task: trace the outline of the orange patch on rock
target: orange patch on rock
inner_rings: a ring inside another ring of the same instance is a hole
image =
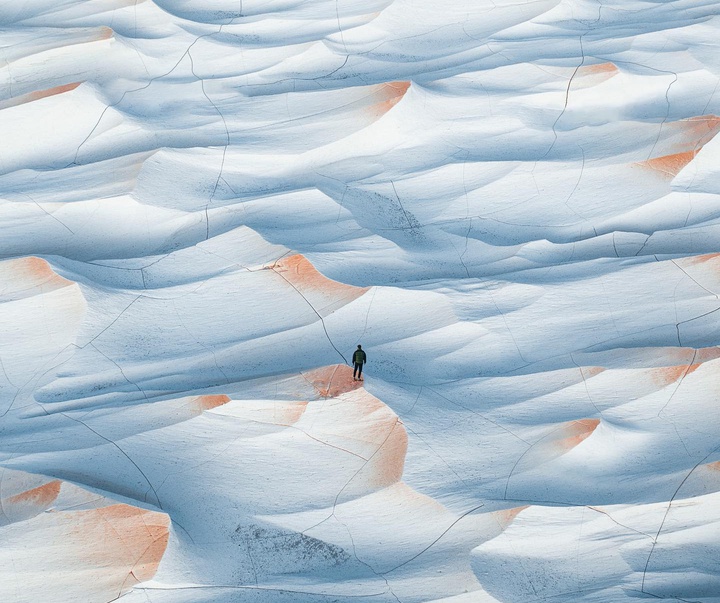
[[[609,73],[614,75],[619,71],[617,67],[614,63],[610,62],[600,63],[601,64],[589,65],[583,66],[578,69],[578,74],[586,75],[590,74]]]
[[[667,155],[648,160],[637,164],[642,167],[656,171],[664,177],[669,178],[673,178],[687,165],[692,161],[700,150],[699,148],[695,150]]]
[[[720,471],[720,461],[715,461],[717,462],[710,463],[705,465],[706,468],[715,471]]]
[[[10,98],[0,102],[0,110],[24,104],[71,91],[77,88],[82,82],[74,82],[72,83],[66,84],[43,90],[36,91]]]
[[[0,263],[0,298],[19,299],[49,292],[76,284],[54,272],[46,260],[36,257],[26,257]]]
[[[115,590],[115,595],[123,594],[136,584],[151,579],[155,574],[167,546],[170,520],[166,514],[141,509],[125,504],[118,504],[102,508],[77,512],[63,513],[69,525],[67,540],[84,558],[84,571],[90,572],[94,579],[109,583],[108,587]]]
[[[204,411],[212,409],[230,402],[230,398],[225,395],[204,395],[192,399],[190,404],[193,409],[200,413]]]
[[[664,387],[679,380],[689,374],[695,371],[702,363],[696,363],[691,365],[679,365],[659,368],[651,370],[651,375],[653,379],[660,387]]]
[[[603,367],[583,367],[579,370],[581,370],[582,376],[586,379],[591,378],[607,370]]]
[[[525,505],[508,509],[497,511],[493,513],[493,517],[497,522],[501,530],[505,529],[509,526],[519,513],[528,508],[531,505]]]
[[[302,375],[310,381],[320,397],[326,398],[331,397],[336,397],[342,394],[360,388],[363,382],[353,381],[353,369],[346,365],[333,365],[315,369]]]
[[[322,275],[301,253],[277,261],[270,268],[277,273],[306,298],[306,299],[321,316],[325,316],[344,305],[364,294],[369,289],[349,285],[332,280]]]
[[[578,445],[592,434],[600,423],[600,419],[580,419],[582,420],[573,421],[563,427],[560,433],[563,437],[554,440],[554,445],[566,451],[570,450]]]
[[[710,114],[681,120],[668,124],[667,128],[678,133],[676,135],[685,140],[674,145],[678,152],[650,159],[636,165],[654,170],[665,177],[671,178],[678,174],[683,168],[691,162],[700,151],[720,130],[720,117]]]
[[[385,114],[403,98],[410,86],[410,81],[396,81],[383,84],[379,87],[379,96],[384,99],[377,103],[371,105],[370,110],[375,117],[379,117]]]
[[[691,148],[701,147],[711,140],[720,130],[720,117],[712,114],[693,117],[684,120],[680,120],[670,126],[681,127],[683,132],[689,135]]]
[[[50,506],[56,499],[60,492],[61,486],[61,481],[55,480],[38,487],[8,498],[5,504],[18,505],[30,505],[44,509]]]
[[[690,265],[695,265],[704,263],[715,259],[720,258],[720,253],[712,253],[686,258],[682,258],[683,263]]]
[[[94,38],[96,40],[105,40],[110,38],[114,35],[114,31],[110,27],[106,26],[101,26],[98,32]],[[140,0],[143,1],[145,0]]]
[[[367,464],[372,474],[370,485],[374,488],[383,488],[400,481],[403,473],[408,444],[408,435],[403,425],[398,419],[391,429],[383,443]]]
[[[27,101],[29,102],[52,96],[71,91],[77,88],[82,82],[74,82],[44,90],[32,92],[25,96],[27,97]]]

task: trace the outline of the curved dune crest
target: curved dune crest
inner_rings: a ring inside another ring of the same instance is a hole
[[[270,268],[284,279],[306,299],[320,315],[324,317],[339,308],[366,293],[369,289],[344,284],[327,278],[318,271],[301,253],[276,261]]]
[[[563,451],[568,451],[576,447],[593,433],[600,423],[600,419],[580,419],[567,424],[559,430],[552,439],[553,445]]]
[[[0,301],[12,301],[36,295],[40,295],[51,292],[64,287],[75,285],[75,283],[62,277],[54,272],[46,260],[36,257],[27,257],[19,259],[8,260],[0,263]]]
[[[0,110],[3,109],[16,106],[72,91],[76,89],[83,82],[73,82],[71,83],[57,86],[47,89],[33,92],[10,98],[0,102]]]
[[[380,95],[386,99],[372,105],[369,109],[374,116],[379,117],[385,114],[393,108],[404,96],[410,87],[411,81],[396,81],[381,85],[380,90]]]

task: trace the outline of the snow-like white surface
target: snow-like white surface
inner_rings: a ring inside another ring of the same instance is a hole
[[[720,321],[720,9],[716,1],[468,0],[27,0],[0,4],[0,221],[0,601],[174,603],[371,601],[469,603],[621,603],[639,599],[720,603]],[[367,380],[359,388],[346,365],[358,342],[368,351]]]

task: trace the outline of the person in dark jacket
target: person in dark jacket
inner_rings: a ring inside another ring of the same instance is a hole
[[[361,345],[358,345],[353,355],[353,363],[354,369],[353,376],[353,380],[362,380],[362,371],[363,365],[367,360],[366,352],[362,350]]]

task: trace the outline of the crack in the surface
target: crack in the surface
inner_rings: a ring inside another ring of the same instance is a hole
[[[698,467],[702,464],[713,454],[720,449],[720,445],[713,449],[700,460],[693,467],[682,480],[673,494],[669,502],[657,531],[653,539],[652,545],[647,558],[643,572],[641,584],[641,592],[647,594],[652,594],[645,591],[645,583],[649,565],[660,535],[673,503],[685,483]]]
[[[453,527],[467,516],[485,506],[483,502],[482,504],[478,505],[463,513],[456,519],[431,543],[422,550],[410,558],[391,569],[381,573],[384,575],[391,573],[411,562],[423,554],[443,538]]]
[[[677,335],[678,343],[681,347],[684,347],[681,340],[680,325],[688,323],[694,321],[712,314],[716,312],[720,311],[720,307],[704,313],[698,316],[676,323],[676,331]]]
[[[339,520],[336,516],[336,510],[339,498],[344,491],[350,484],[372,460],[379,451],[383,448],[398,425],[404,425],[397,416],[394,424],[393,424],[385,438],[382,442],[369,458],[358,468],[342,487],[336,495],[333,504],[331,512],[328,516],[310,527],[303,529],[300,533],[304,535],[308,532],[318,527],[330,519],[334,517]]]
[[[135,382],[129,379],[126,375],[123,369],[120,364],[111,358],[101,350],[92,343],[88,344],[110,362],[117,367],[123,377],[129,384],[134,386],[143,396],[148,403],[150,401],[145,391]]]
[[[586,508],[606,516],[617,525],[631,531],[648,538],[652,540],[653,536],[651,535],[626,525],[618,521],[611,515],[607,512],[603,510],[598,507],[589,505],[584,505]]]
[[[583,46],[583,38],[589,31],[589,30],[580,36],[579,41],[580,49],[582,58],[580,63],[575,68],[568,82],[567,87],[565,92],[564,103],[561,113],[558,116],[552,126],[552,131],[554,139],[552,143],[545,153],[540,158],[540,160],[545,159],[551,152],[557,142],[558,138],[556,129],[557,125],[566,112],[568,106],[570,90],[575,77],[580,68],[582,67],[586,59]]]
[[[357,553],[355,542],[350,529],[347,525],[336,516],[333,517],[345,528],[351,543],[353,555],[358,562],[369,569],[374,575],[384,581],[388,592],[395,598],[398,603],[402,603],[391,587],[389,581],[385,575],[376,571],[370,564],[360,559]]]
[[[578,369],[580,373],[588,399],[599,415],[603,418],[603,413],[595,403],[590,393],[586,379],[582,368],[576,361],[573,356],[573,354],[571,351],[570,356],[572,361]]]
[[[406,430],[408,431],[418,438],[436,457],[442,461],[445,465],[465,486],[470,486],[453,468],[440,454],[436,452],[432,446],[421,436],[415,431],[406,425],[405,426]]]
[[[220,168],[207,204],[204,209],[206,226],[206,235],[205,240],[209,240],[209,205],[212,204],[220,181],[222,179],[226,156],[230,142],[230,136],[229,131],[225,117],[216,104],[207,93],[205,86],[205,80],[197,75],[194,69],[194,62],[191,51],[192,45],[187,52],[188,57],[190,61],[190,69],[192,74],[200,81],[202,93],[220,117],[226,134],[226,143],[223,148]],[[222,28],[227,24],[221,24],[218,30],[214,35],[222,34]],[[232,24],[235,18],[234,16],[228,24]]]
[[[408,230],[413,231],[417,230],[417,225],[414,225],[410,219],[406,211],[398,194],[393,180],[389,180],[396,198],[406,220],[408,224]]]
[[[100,438],[113,446],[135,467],[145,480],[149,488],[149,491],[152,491],[155,496],[157,506],[162,510],[164,508],[154,487],[143,470],[139,466],[116,442],[104,436],[80,419],[78,419],[64,412],[60,412],[61,415],[83,426]],[[147,491],[142,502],[148,503],[147,498]]]
[[[670,403],[682,384],[685,378],[689,373],[691,369],[695,362],[698,353],[698,349],[694,349],[692,358],[690,362],[686,367],[683,373],[665,404],[663,406],[658,412],[656,416],[660,418],[662,413],[667,407]]]
[[[320,314],[300,290],[282,274],[282,272],[276,268],[276,264],[274,264],[270,267],[273,272],[277,274],[299,294],[318,317],[320,321],[326,336],[333,349],[341,356],[346,365],[349,365],[348,361],[336,346],[330,337],[323,318]]]
[[[530,446],[531,444],[510,430],[499,423],[488,418],[484,415],[445,396],[428,386],[424,386],[429,390],[441,398],[472,413],[480,417],[484,420],[492,424],[521,441]]]

